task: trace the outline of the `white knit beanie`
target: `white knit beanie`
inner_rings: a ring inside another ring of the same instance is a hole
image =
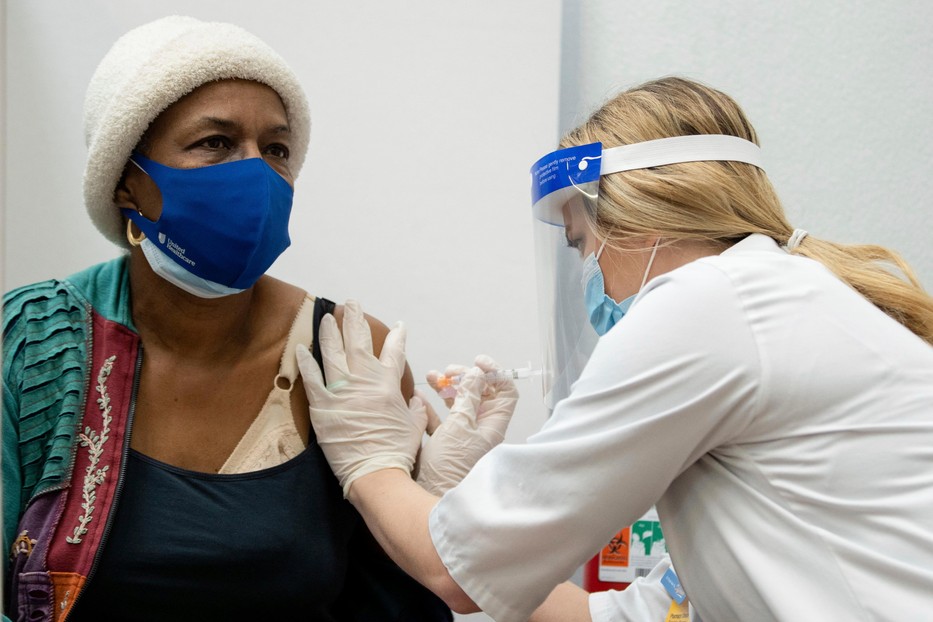
[[[127,247],[123,217],[114,203],[114,192],[130,155],[153,120],[169,106],[199,86],[215,80],[237,78],[261,82],[275,90],[283,102],[291,130],[290,167],[297,178],[306,154],[310,132],[310,116],[306,97],[295,75],[280,56],[261,40],[239,27],[227,23],[205,22],[189,17],[171,16],[135,28],[118,39],[97,67],[86,93],[84,109],[86,143],[89,151],[84,178],[85,205],[95,226],[115,244]]]

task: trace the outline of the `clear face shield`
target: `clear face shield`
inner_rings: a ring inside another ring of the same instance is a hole
[[[583,258],[597,248],[590,223],[595,222],[601,175],[684,162],[716,160],[745,162],[761,167],[760,148],[753,143],[737,137],[722,135],[694,135],[649,141],[603,150],[600,142],[558,150],[539,159],[531,168],[533,213],[539,304],[539,323],[543,336],[543,384],[545,404],[549,410],[570,394],[571,387],[579,376],[599,338],[590,323],[584,303]]]
[[[559,150],[539,159],[532,167],[532,185],[534,229],[539,305],[539,325],[543,332],[543,388],[546,407],[551,411],[558,401],[569,395],[571,386],[580,374],[598,339],[596,332],[589,324],[584,304],[582,284],[582,262],[579,250],[568,243],[569,227],[583,227],[589,230],[588,217],[594,216],[598,193],[602,147],[599,143]]]

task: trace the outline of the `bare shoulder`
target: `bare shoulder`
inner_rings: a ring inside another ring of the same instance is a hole
[[[386,338],[390,330],[388,326],[378,319],[364,312],[364,316],[370,327],[372,337],[374,354],[378,357],[380,354]],[[403,395],[407,401],[412,397],[414,390],[414,385],[413,376],[409,366],[406,361],[406,366],[402,376],[401,387]],[[341,304],[336,304],[333,314],[338,324],[342,331],[342,326],[344,311],[344,306]]]

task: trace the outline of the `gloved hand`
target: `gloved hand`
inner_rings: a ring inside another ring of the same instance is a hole
[[[374,355],[370,328],[358,303],[350,299],[344,304],[343,337],[332,314],[321,319],[319,338],[327,381],[326,387],[319,367],[306,347],[299,344],[296,352],[300,371],[310,404],[310,417],[317,441],[342,487],[346,498],[354,480],[369,473],[388,468],[398,468],[410,474],[421,442],[427,421],[420,399],[413,398],[411,412],[400,391],[400,380],[405,368],[405,327],[399,323],[388,334],[378,360]]]
[[[485,373],[500,370],[499,365],[488,356],[480,355],[475,359],[475,367],[468,369],[461,366],[449,366],[443,375],[452,376],[463,373],[455,398],[445,400],[450,410],[445,420],[432,431],[432,422],[438,420],[425,399],[425,415],[418,418],[427,420],[430,437],[422,449],[418,462],[416,481],[430,493],[440,496],[460,482],[481,457],[502,441],[518,400],[518,393],[512,378],[487,379]],[[431,371],[427,376],[428,381],[437,391],[440,374]]]

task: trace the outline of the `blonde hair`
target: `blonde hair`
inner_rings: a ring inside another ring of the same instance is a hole
[[[785,245],[794,231],[766,174],[754,165],[729,161],[698,161],[601,176],[598,209],[591,225],[596,235],[614,246],[627,238],[655,235],[670,243],[680,240],[701,240],[728,246],[753,233],[766,235]],[[670,77],[648,82],[617,95],[594,113],[584,124],[567,134],[561,141],[561,148],[601,141],[604,148],[669,137],[700,134],[727,134],[758,143],[757,135],[736,102],[722,92],[684,78]],[[843,245],[808,236],[791,252],[817,260],[893,318],[933,346],[933,298],[926,294],[908,264],[895,252],[876,245]]]

